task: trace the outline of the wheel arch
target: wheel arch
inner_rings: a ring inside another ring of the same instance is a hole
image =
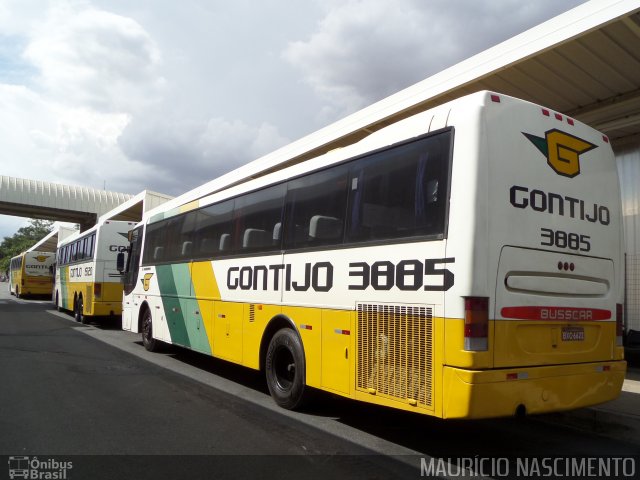
[[[270,342],[274,335],[280,330],[284,328],[289,328],[297,335],[301,345],[306,369],[306,353],[304,348],[304,344],[299,332],[291,318],[283,314],[279,314],[272,318],[269,322],[263,333],[260,345],[259,360],[260,371],[264,372],[265,369],[266,357]],[[306,377],[306,371],[305,373],[305,379]]]
[[[137,333],[141,333],[142,331],[142,322],[144,315],[147,310],[151,312],[151,309],[147,301],[143,301],[141,305],[140,306],[138,313],[137,328]]]

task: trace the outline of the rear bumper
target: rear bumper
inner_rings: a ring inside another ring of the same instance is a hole
[[[101,302],[97,301],[93,303],[93,310],[88,315],[98,316],[121,315],[122,311],[122,301],[105,302]]]
[[[514,415],[523,406],[527,414],[536,414],[575,409],[606,402],[614,399],[620,394],[626,371],[626,361],[604,362],[477,371],[445,366],[443,373],[444,400],[443,411],[443,418],[488,418]]]

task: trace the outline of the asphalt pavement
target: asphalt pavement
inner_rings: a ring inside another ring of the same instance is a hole
[[[157,355],[143,349],[138,335],[122,331],[114,324],[80,325],[70,315],[52,310],[50,302],[10,298],[0,284],[0,452],[12,466],[19,464],[21,458],[74,462],[74,467],[65,478],[119,479],[170,478],[415,478],[421,476],[421,460],[439,458],[513,458],[520,455],[551,456],[634,456],[640,460],[640,436],[632,420],[638,420],[639,371],[631,369],[620,398],[602,406],[547,416],[471,421],[446,421],[368,405],[325,394],[303,412],[290,412],[277,407],[270,397],[260,373],[182,349],[170,349]]]

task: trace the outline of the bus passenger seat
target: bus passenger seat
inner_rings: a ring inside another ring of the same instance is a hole
[[[200,253],[214,253],[216,250],[216,244],[212,239],[208,238],[203,238],[200,243]]]
[[[327,240],[335,239],[339,238],[342,232],[342,222],[339,218],[317,215],[311,218],[309,230],[309,235],[312,239]]]
[[[191,256],[193,243],[192,241],[186,241],[182,243],[181,257],[189,257]]]
[[[273,229],[273,237],[272,235],[273,244],[276,245],[280,243],[281,235],[281,230],[282,226],[281,222],[277,222],[279,223],[276,223]]]
[[[219,250],[222,251],[226,251],[230,250],[231,244],[231,235],[227,233],[220,235]]]
[[[245,230],[243,238],[243,248],[247,248],[251,249],[271,245],[271,242],[266,231],[261,229],[249,228]]]
[[[163,259],[164,253],[164,247],[160,246],[156,247],[155,246],[153,257],[154,261],[160,261]]]

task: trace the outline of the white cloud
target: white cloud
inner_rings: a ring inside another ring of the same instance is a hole
[[[3,162],[2,174],[25,178],[72,183],[94,187],[102,187],[104,179],[113,177],[112,167],[119,162],[125,164],[127,160],[118,149],[117,139],[129,120],[127,114],[102,113],[84,108],[70,108],[49,100],[25,87],[0,84],[0,143],[5,146],[2,156],[8,161]]]
[[[278,128],[261,120],[252,125],[239,120],[229,121],[221,117],[211,118],[172,105],[172,98],[162,97],[183,87],[162,88],[166,82],[162,74],[162,54],[150,34],[137,22],[130,18],[94,8],[86,2],[58,2],[37,21],[31,21],[23,57],[38,71],[27,86],[0,85],[0,124],[6,127],[0,133],[0,137],[13,158],[25,160],[3,169],[2,174],[85,185],[100,189],[104,185],[113,190],[134,193],[146,188],[172,194],[179,194],[275,149],[288,141],[278,133]]]
[[[69,105],[84,106],[103,111],[129,111],[144,105],[157,96],[165,80],[157,73],[161,60],[160,52],[148,33],[133,19],[88,7],[75,7],[62,3],[51,10],[46,19],[32,29],[32,38],[23,55],[40,71],[38,86],[47,94]]]
[[[306,82],[331,106],[334,115],[344,115],[398,91],[528,28],[582,2],[578,0],[559,2],[555,0],[542,0],[527,3],[520,0],[506,0],[487,2],[478,2],[466,0],[398,0],[391,2],[384,0],[349,0],[324,2],[328,7],[325,15],[308,39],[290,43],[283,54],[284,58],[303,73]]]
[[[179,119],[161,119],[157,118],[153,121],[132,122],[125,130],[119,141],[122,150],[128,157],[136,160],[143,164],[154,164],[154,169],[146,178],[161,191],[172,194],[182,193],[190,187],[199,185],[276,149],[289,141],[280,134],[275,126],[263,122],[260,126],[251,126],[239,120],[229,121],[222,118],[213,118],[207,121],[199,121]]]

